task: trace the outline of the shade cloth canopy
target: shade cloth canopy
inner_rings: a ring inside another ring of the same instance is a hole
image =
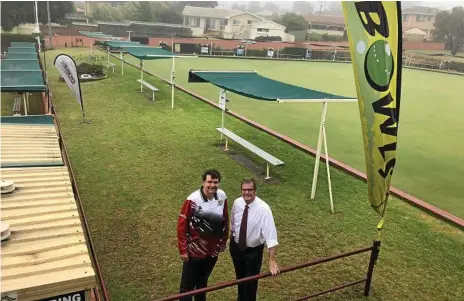
[[[12,42],[10,43],[11,47],[30,48],[36,48],[36,44],[35,43],[27,42]]]
[[[23,47],[11,46],[13,47],[8,47],[7,53],[37,53],[37,51],[35,47]]]
[[[142,46],[137,47],[131,46],[129,47],[123,47],[124,51],[125,50],[131,55],[139,59],[144,60],[150,60],[166,58],[179,57],[176,54],[158,47]]]
[[[8,71],[35,71],[41,71],[40,67],[39,62],[38,60],[21,60],[19,59],[15,60],[12,59],[8,60],[2,60],[0,67],[1,67],[1,70]]]
[[[1,70],[1,92],[28,92],[45,91],[45,86],[42,72],[41,70],[33,71],[11,71]]]
[[[31,59],[38,60],[37,53],[12,53],[8,52],[5,56],[6,59]]]
[[[305,88],[277,81],[260,75],[255,71],[199,71],[191,70],[189,73],[189,82],[199,83],[204,82],[208,82],[226,90],[231,91],[240,95],[256,99],[274,101],[281,99],[352,99],[356,97],[347,97]]]
[[[131,47],[131,46],[133,47],[144,46],[138,42],[124,41],[120,41],[106,40],[104,41],[97,41],[96,44],[107,46],[114,48]]]
[[[101,32],[80,31],[79,32],[78,30],[79,34],[80,34],[87,37],[94,38],[108,39],[108,40],[112,39],[115,40],[119,40],[122,38],[111,36],[113,35],[108,35]]]

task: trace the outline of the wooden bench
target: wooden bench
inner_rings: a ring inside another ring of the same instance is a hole
[[[14,101],[13,110],[13,116],[21,116],[20,112],[21,110],[21,99],[20,97],[16,97]]]
[[[282,165],[285,163],[261,149],[242,138],[237,135],[229,130],[225,128],[216,128],[217,132],[218,131],[226,137],[225,150],[226,152],[228,149],[228,139],[232,140],[254,153],[263,159],[267,162],[266,176],[265,180],[270,178],[269,173],[269,164],[275,166]]]
[[[114,75],[114,67],[117,66],[113,63],[109,62],[104,62],[106,63],[106,67],[107,69],[112,68],[113,72]]]
[[[140,79],[138,79],[137,82],[139,82],[141,85],[141,92],[143,92],[143,86],[147,87],[148,89],[152,90],[152,99],[154,102],[155,98],[155,92],[159,91],[159,89]]]

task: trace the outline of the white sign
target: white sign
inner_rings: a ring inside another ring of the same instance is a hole
[[[78,75],[77,74],[76,65],[73,59],[67,55],[63,54],[59,54],[55,59],[54,64],[59,71],[61,75],[64,79],[75,96],[77,100],[83,109],[81,92]]]
[[[221,90],[219,98],[219,106],[222,110],[226,110],[226,92],[225,90]]]
[[[274,54],[274,50],[268,50],[267,56],[270,58],[272,58]]]

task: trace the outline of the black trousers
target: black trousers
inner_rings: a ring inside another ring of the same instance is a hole
[[[262,263],[263,255],[264,244],[254,248],[247,248],[243,251],[239,249],[238,244],[235,242],[233,236],[230,241],[230,252],[233,262],[237,279],[239,279],[251,276],[258,275],[260,272]],[[254,280],[256,281],[251,281],[238,285],[238,296],[237,301],[255,301],[258,287],[258,280]]]
[[[207,287],[208,279],[217,261],[218,257],[206,257],[208,258],[200,259],[190,258],[189,260],[183,263],[183,267],[180,286],[180,293],[184,293],[193,290]],[[195,301],[206,301],[206,293],[203,294],[199,294],[194,296]],[[180,299],[180,301],[192,301],[192,297],[185,297]]]

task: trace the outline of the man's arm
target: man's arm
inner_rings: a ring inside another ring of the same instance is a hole
[[[274,276],[280,273],[280,271],[278,265],[276,261],[276,247],[273,247],[268,249],[269,253],[269,269],[272,275]]]
[[[188,231],[188,221],[190,217],[191,213],[191,209],[190,202],[189,200],[185,200],[182,207],[178,218],[177,229],[177,234],[178,246],[181,258],[183,261],[187,261],[189,258],[188,254],[187,241],[186,235]]]
[[[228,207],[228,203],[227,198],[224,203],[223,216],[223,218],[225,225],[224,231],[221,243],[221,251],[224,251],[226,247],[227,242],[229,235],[229,222],[230,224],[229,218]]]
[[[276,246],[278,245],[277,236],[277,232],[274,221],[272,213],[270,207],[266,213],[262,227],[262,232],[264,239],[265,239],[269,254],[269,270],[273,276],[277,275],[280,271],[278,265],[276,261]]]

